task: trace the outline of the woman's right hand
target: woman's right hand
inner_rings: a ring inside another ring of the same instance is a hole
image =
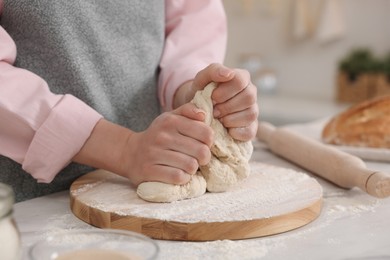
[[[190,175],[195,174],[198,169],[199,165],[205,165],[210,161],[211,155],[210,148],[213,142],[213,132],[211,128],[204,123],[205,116],[204,111],[199,109],[193,103],[188,103],[172,111],[164,113],[157,117],[145,131],[137,133],[132,133],[129,137],[122,153],[121,163],[124,167],[121,175],[125,175],[136,185],[146,181],[157,181],[174,184],[186,184],[190,179]]]

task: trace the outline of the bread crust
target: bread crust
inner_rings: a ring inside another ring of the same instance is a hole
[[[343,112],[333,117],[324,127],[322,133],[322,140],[326,143],[340,145],[379,148],[390,148],[390,94],[365,101],[357,104],[349,108]]]

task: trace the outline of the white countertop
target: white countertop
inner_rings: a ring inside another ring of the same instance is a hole
[[[327,117],[336,114],[341,111],[350,106],[350,104],[333,101],[317,99],[290,97],[277,95],[263,95],[258,97],[258,102],[260,110],[260,119],[271,123],[275,125],[282,125],[300,123],[307,123],[317,119]]]
[[[228,240],[205,242],[182,242],[157,240],[160,250],[158,259],[302,259],[390,259],[390,198],[384,199],[377,199],[366,194],[358,189],[344,190],[316,176],[324,191],[324,202],[320,217],[305,226],[285,233],[267,237],[234,241]],[[34,242],[58,231],[77,229],[87,229],[94,228],[75,217],[70,210],[68,192],[65,191],[23,202],[17,203],[14,208],[14,217],[21,233],[23,247],[25,252]],[[255,150],[252,159],[282,167],[286,167],[305,172],[296,166],[272,154],[259,143],[255,143]],[[371,169],[390,173],[390,163],[382,162],[367,161],[367,167]]]

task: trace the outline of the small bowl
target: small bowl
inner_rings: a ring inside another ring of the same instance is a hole
[[[133,260],[156,259],[159,249],[157,243],[151,239],[143,235],[130,231],[111,229],[92,229],[90,230],[75,230],[60,232],[46,238],[32,245],[29,251],[29,255],[32,260],[98,260],[102,259],[117,260]]]

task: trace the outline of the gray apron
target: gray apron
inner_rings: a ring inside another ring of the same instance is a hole
[[[157,97],[157,87],[158,67],[164,43],[164,1],[158,0],[114,0],[110,1],[96,0],[68,0],[64,1],[42,0],[5,0],[4,10],[0,23],[16,42],[18,54],[15,65],[33,72],[46,80],[52,92],[58,94],[72,94],[85,102],[99,112],[108,120],[137,131],[144,130],[160,112],[160,108]],[[5,157],[0,155],[0,181],[11,185],[14,189],[17,201],[29,199],[69,188],[70,184],[80,175],[92,170],[91,168],[73,163],[62,170],[50,184],[40,184],[27,173],[22,170],[21,165]]]

